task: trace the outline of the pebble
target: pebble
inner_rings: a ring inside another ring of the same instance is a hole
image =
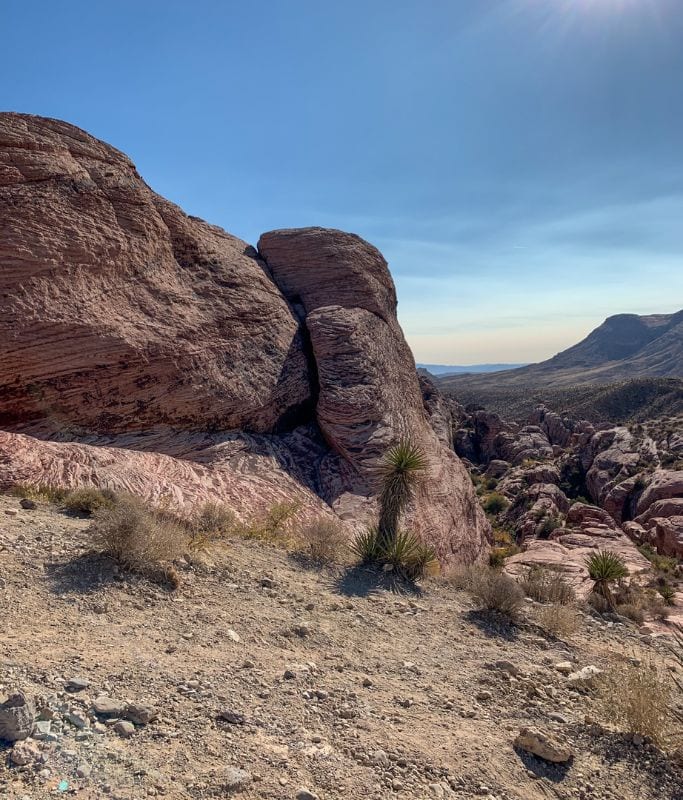
[[[252,775],[245,770],[234,767],[227,767],[223,776],[223,782],[224,788],[228,791],[237,791],[242,789],[249,785],[252,781]]]
[[[295,796],[296,800],[319,800],[318,795],[306,788],[302,787],[303,788],[298,789]]]
[[[75,677],[68,680],[65,686],[66,690],[72,692],[78,692],[82,691],[86,689],[90,686],[90,682],[87,678]]]
[[[83,762],[78,765],[76,772],[77,776],[81,778],[86,778],[90,777],[92,770],[91,765],[85,762]]]
[[[130,722],[125,720],[119,720],[114,726],[114,731],[122,737],[127,738],[131,737],[134,733],[135,729],[134,725]]]

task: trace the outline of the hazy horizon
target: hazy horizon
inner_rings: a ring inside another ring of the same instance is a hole
[[[619,313],[669,313],[683,306],[683,163],[680,158],[683,124],[683,20],[679,0],[447,0],[361,3],[263,2],[257,6],[214,0],[103,4],[75,0],[62,4],[9,0],[2,5],[6,36],[1,56],[1,108],[67,119],[127,153],[151,187],[192,213],[255,244],[261,232],[275,228],[320,225],[354,231],[380,248],[388,261],[398,289],[400,320],[418,362],[440,364],[540,362],[582,339],[608,316]]]

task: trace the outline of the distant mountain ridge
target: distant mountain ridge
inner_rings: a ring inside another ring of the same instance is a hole
[[[496,373],[495,382],[497,386],[514,386],[555,387],[586,384],[604,384],[636,378],[651,378],[683,377],[683,310],[674,313],[641,316],[634,314],[621,314],[609,317],[583,340],[546,361]],[[484,375],[440,378],[441,387],[453,390],[465,386],[469,389],[491,385],[491,379]]]
[[[441,365],[417,363],[418,370],[424,370],[435,376],[445,375],[475,373],[487,373],[503,371],[519,368],[527,365],[526,363],[512,364],[508,363],[494,364],[454,365]]]

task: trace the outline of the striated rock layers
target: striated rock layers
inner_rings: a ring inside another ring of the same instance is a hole
[[[488,529],[465,469],[443,440],[444,418],[432,429],[411,354],[397,321],[395,289],[385,261],[376,249],[355,235],[315,228],[264,233],[257,250],[220,229],[188,215],[149,189],[126,156],[67,123],[19,114],[0,115],[0,485],[16,482],[66,484],[92,483],[131,490],[184,507],[206,499],[225,500],[244,517],[279,500],[297,500],[304,514],[334,514],[359,525],[374,515],[375,471],[384,448],[406,434],[423,445],[431,465],[411,511],[412,524],[444,557],[473,561],[486,553]]]

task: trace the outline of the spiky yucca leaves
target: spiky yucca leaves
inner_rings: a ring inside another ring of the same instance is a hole
[[[428,574],[432,574],[437,570],[438,564],[435,552],[432,548],[424,544],[412,533],[405,531],[399,531],[394,538],[388,540],[380,533],[378,528],[373,527],[356,535],[351,545],[352,550],[362,563],[373,563],[390,564],[395,573],[409,580],[415,580]]]
[[[386,452],[380,468],[380,493],[379,532],[387,546],[398,537],[399,517],[411,500],[420,477],[428,465],[427,459],[421,448],[406,438],[400,441]]]
[[[617,554],[607,550],[600,550],[587,557],[585,562],[590,578],[594,581],[593,592],[603,598],[612,610],[615,605],[610,586],[613,582],[618,581],[628,576],[628,570],[622,558]]]

